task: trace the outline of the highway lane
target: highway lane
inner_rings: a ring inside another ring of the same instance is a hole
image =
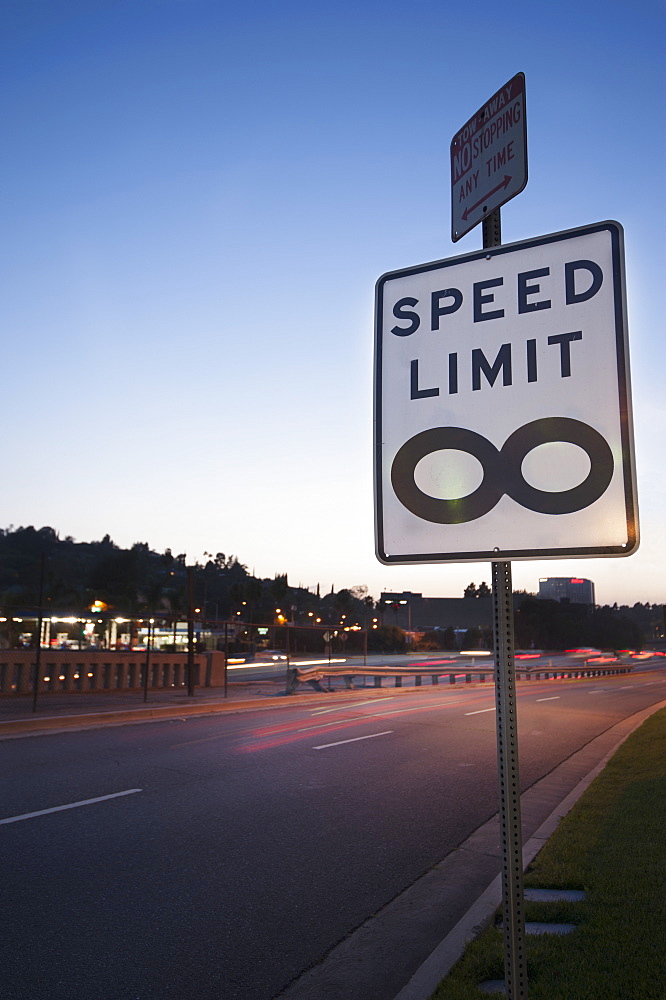
[[[3,743],[2,818],[16,821],[2,824],[4,921],[1,947],[6,994],[14,998],[145,1000],[160,997],[243,1000],[267,1000],[359,924],[446,855],[497,810],[493,687],[458,687],[378,694],[370,690],[355,699],[314,697],[311,706],[27,738]],[[666,697],[666,674],[661,670],[580,681],[534,682],[518,685],[521,783],[524,789],[577,749],[622,718]],[[75,807],[23,819],[17,817],[65,805]],[[121,792],[128,794],[81,806],[76,803]]]

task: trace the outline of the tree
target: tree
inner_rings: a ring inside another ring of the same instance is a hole
[[[445,629],[437,628],[425,633],[422,638],[417,644],[417,648],[421,650],[455,650],[455,632],[450,626]]]
[[[284,604],[288,603],[289,594],[290,590],[288,582],[288,577],[287,572],[283,574],[276,574],[271,586],[271,593],[276,603],[281,606]]]
[[[334,596],[334,607],[340,616],[351,614],[353,603],[353,597],[351,592],[349,589],[343,588]]]
[[[516,645],[520,648],[535,648],[561,650],[578,646],[590,646],[609,649],[636,648],[642,646],[642,636],[639,626],[625,615],[607,607],[596,609],[590,605],[574,604],[534,598],[527,598],[516,611],[515,622]]]
[[[492,648],[492,629],[474,627],[467,630],[464,639],[463,648],[472,650],[476,649],[485,650]]]
[[[402,629],[395,626],[381,626],[371,631],[369,638],[372,649],[382,652],[390,652],[399,653],[404,652],[406,643],[405,634]]]

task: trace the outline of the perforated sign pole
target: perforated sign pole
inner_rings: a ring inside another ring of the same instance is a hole
[[[503,925],[504,935],[505,995],[510,1000],[526,1000],[528,993],[525,935],[521,821],[514,646],[514,615],[512,593],[511,563],[507,561],[492,561],[493,626],[495,666],[496,718],[500,832],[502,851]],[[501,224],[499,207],[483,221],[483,249],[501,245]]]

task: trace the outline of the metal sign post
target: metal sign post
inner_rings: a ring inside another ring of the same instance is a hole
[[[525,938],[521,817],[518,755],[518,738],[514,656],[514,621],[510,562],[492,562],[495,671],[497,751],[499,790],[499,810],[502,857],[503,919],[504,940],[505,996],[511,1000],[526,1000],[528,995]]]
[[[513,607],[511,563],[503,561],[492,562],[493,627],[495,667],[496,721],[500,832],[502,851],[502,865],[505,995],[509,1000],[526,1000],[528,992],[525,933],[522,847],[516,688],[514,653],[514,611]],[[483,223],[483,249],[501,245],[501,227],[500,210],[498,207]]]

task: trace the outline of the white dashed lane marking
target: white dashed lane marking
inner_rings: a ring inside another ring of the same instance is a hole
[[[123,791],[63,805],[32,812],[3,819],[0,819],[0,825],[8,824],[53,813],[90,805],[109,800],[137,793],[143,790],[138,788]]]
[[[323,745],[313,747],[313,749],[319,750],[337,746],[387,735],[394,731],[385,731],[385,732],[373,734]]]

